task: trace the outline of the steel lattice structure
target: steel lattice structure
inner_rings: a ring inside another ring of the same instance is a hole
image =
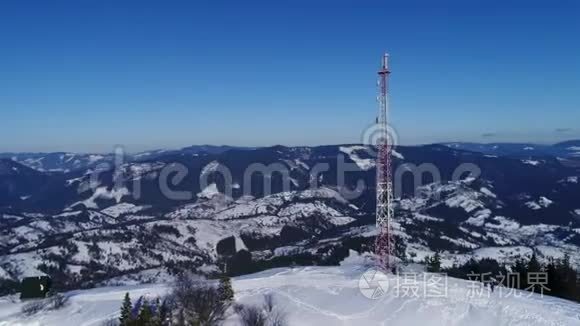
[[[375,252],[377,256],[379,268],[386,271],[390,271],[395,268],[393,257],[394,257],[395,245],[391,227],[391,222],[394,215],[393,202],[392,161],[391,153],[393,145],[388,132],[388,116],[389,112],[388,97],[389,93],[388,88],[388,81],[390,72],[388,64],[388,53],[383,56],[381,67],[378,73],[378,91],[379,113],[377,121],[379,135],[377,138],[377,148],[378,152],[376,166],[377,175],[376,182],[376,225],[379,232],[376,239],[375,246]]]

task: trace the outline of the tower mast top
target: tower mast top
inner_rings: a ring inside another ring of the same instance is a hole
[[[382,61],[381,68],[378,73],[381,75],[382,74],[388,74],[390,73],[389,66],[389,54],[387,53],[385,53],[382,58]]]

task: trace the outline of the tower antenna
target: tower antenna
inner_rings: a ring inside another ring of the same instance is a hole
[[[378,152],[376,166],[377,175],[376,180],[376,224],[378,231],[375,243],[375,253],[378,259],[378,268],[389,272],[395,268],[394,259],[393,261],[395,245],[391,225],[394,214],[393,201],[392,162],[391,152],[393,145],[388,136],[389,106],[388,100],[389,92],[389,87],[388,82],[390,73],[389,66],[389,55],[385,53],[382,59],[381,67],[378,72],[378,91],[379,113],[377,121],[380,134],[378,138],[377,145]]]

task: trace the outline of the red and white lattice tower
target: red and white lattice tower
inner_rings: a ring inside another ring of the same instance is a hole
[[[379,135],[377,138],[377,148],[378,152],[376,166],[377,173],[376,186],[376,225],[379,232],[376,239],[375,248],[379,269],[389,272],[395,269],[395,263],[393,259],[395,252],[395,245],[392,230],[392,220],[394,216],[393,199],[392,165],[391,152],[393,145],[388,133],[388,116],[389,112],[388,101],[388,81],[390,73],[388,63],[388,53],[383,56],[381,67],[378,73],[378,82],[379,94],[378,98],[379,106],[379,113],[377,121]]]

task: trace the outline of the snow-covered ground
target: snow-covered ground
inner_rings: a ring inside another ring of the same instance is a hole
[[[285,312],[290,325],[379,325],[400,326],[415,325],[493,326],[580,325],[580,305],[560,299],[517,291],[515,295],[509,296],[497,290],[493,293],[485,292],[472,298],[474,283],[455,279],[447,279],[447,296],[422,295],[429,284],[423,281],[422,274],[417,277],[417,295],[395,291],[396,284],[401,284],[402,278],[389,278],[387,295],[375,300],[364,297],[359,288],[359,279],[368,267],[355,261],[336,267],[315,267],[281,268],[236,278],[233,283],[236,294],[236,301],[245,304],[260,304],[264,294],[272,293],[276,301]],[[33,317],[23,317],[20,312],[22,303],[12,302],[9,297],[0,298],[0,326],[17,325],[102,325],[105,320],[118,317],[118,311],[124,292],[130,292],[133,298],[145,295],[156,297],[168,292],[168,285],[158,284],[111,287],[69,292],[70,303],[59,311],[42,312]],[[237,318],[233,313],[226,321],[226,325],[238,325]]]

